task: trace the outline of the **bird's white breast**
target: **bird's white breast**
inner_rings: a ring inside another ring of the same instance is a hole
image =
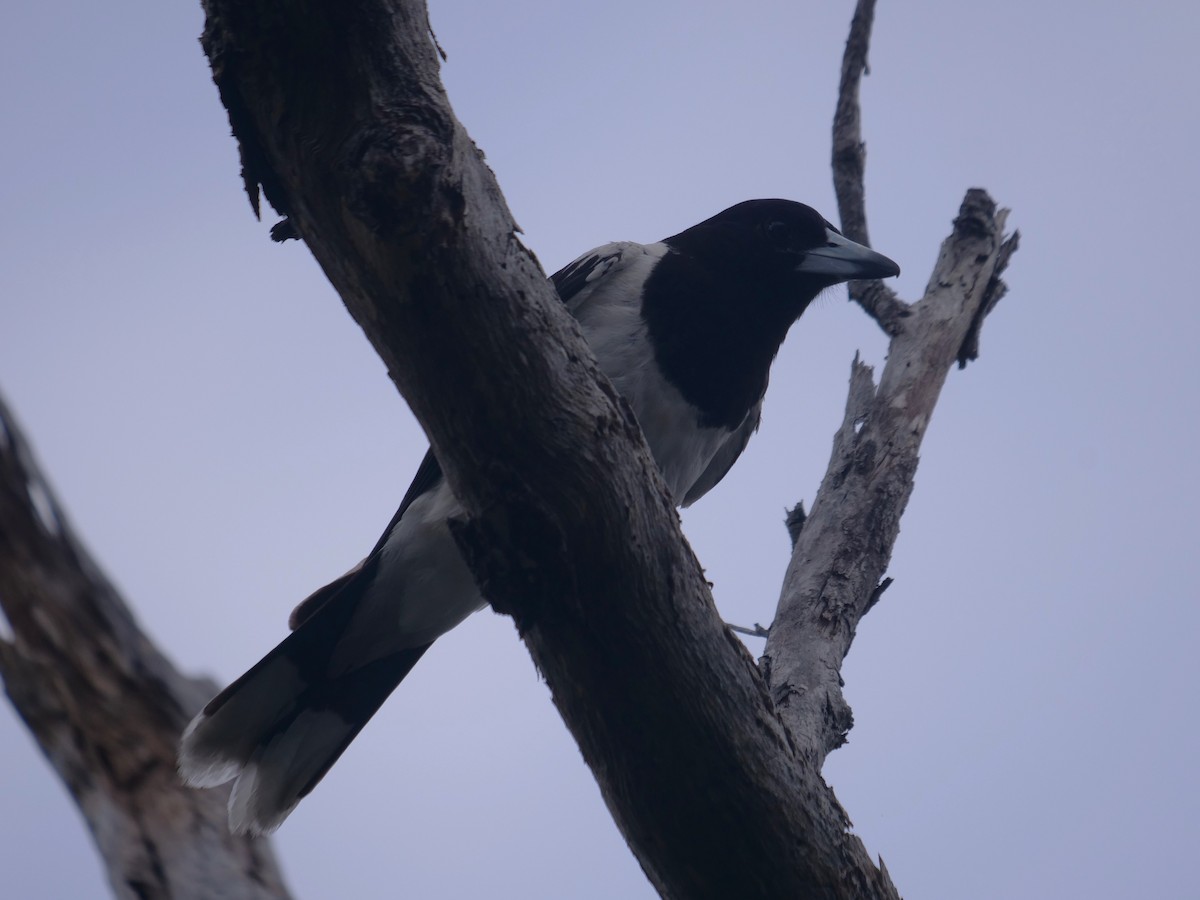
[[[699,426],[699,413],[661,373],[653,358],[653,349],[640,308],[640,290],[654,264],[669,250],[665,244],[624,244],[621,261],[593,285],[586,286],[570,306],[607,377],[631,405],[658,466],[677,505],[699,477],[729,434],[724,430]]]

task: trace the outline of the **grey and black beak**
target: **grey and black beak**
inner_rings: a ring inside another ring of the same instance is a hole
[[[808,251],[796,271],[828,279],[833,283],[859,279],[878,279],[900,275],[900,268],[893,260],[847,238],[830,227],[826,232],[826,244]]]

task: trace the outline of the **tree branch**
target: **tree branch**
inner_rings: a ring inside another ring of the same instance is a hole
[[[945,241],[922,300],[908,307],[877,282],[853,282],[850,293],[892,337],[880,385],[875,387],[871,368],[854,359],[845,413],[820,490],[801,530],[792,530],[793,551],[762,660],[773,700],[804,755],[820,768],[827,754],[844,743],[854,718],[842,694],[841,666],[860,621],[892,582],[883,578],[898,533],[900,519],[912,491],[921,443],[950,366],[976,356],[981,323],[1006,290],[1000,277],[1018,244],[1019,234],[1003,237],[1007,210],[998,211],[986,191],[968,190],[950,236]],[[846,235],[865,243],[867,232],[863,179],[865,168],[858,89],[866,63],[875,0],[859,0],[845,53],[834,127],[833,175]]]
[[[804,751],[820,766],[828,752],[842,744],[853,719],[841,693],[840,669],[861,618],[875,602],[913,485],[920,447],[944,380],[970,329],[985,306],[989,286],[1009,243],[1001,239],[1006,212],[998,212],[984,191],[968,190],[952,233],[944,243],[924,298],[913,306],[903,334],[893,338],[878,389],[870,368],[855,359],[844,418],[819,492],[795,544],[776,615],[764,653],[773,700]]]
[[[445,100],[422,4],[414,2],[331,4],[316,8],[262,1],[208,0],[204,43],[239,142],[252,199],[260,185],[273,205],[290,218],[380,355],[423,426],[466,513],[455,535],[492,606],[512,614],[618,824],[652,882],[664,896],[895,896],[846,827],[845,816],[814,768],[797,756],[750,657],[722,624],[634,419],[600,372],[580,333],[519,241],[496,182]]]
[[[0,673],[8,696],[80,808],[107,867],[112,890],[119,899],[240,897],[249,900],[283,900],[289,896],[266,841],[232,837],[226,825],[227,790],[201,794],[182,787],[174,764],[180,730],[209,697],[214,685],[185,678],[148,640],[121,599],[74,534],[11,413],[0,398],[0,605],[13,630],[13,641],[0,640]]]
[[[835,190],[843,233],[852,240],[870,246],[865,207],[865,172],[866,150],[862,137],[859,92],[862,75],[868,71],[867,57],[876,0],[859,0],[852,20],[843,58],[839,90],[832,131],[832,164]],[[900,334],[910,310],[892,289],[879,280],[849,282],[848,295],[871,316],[890,337]]]

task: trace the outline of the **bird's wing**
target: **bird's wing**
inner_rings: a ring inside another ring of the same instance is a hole
[[[686,507],[704,495],[723,479],[744,450],[751,436],[758,428],[761,420],[762,400],[760,399],[750,410],[740,426],[730,434],[720,446],[706,468],[686,492],[681,506]]]
[[[573,314],[593,292],[583,290],[595,286],[607,275],[619,267],[627,250],[635,247],[640,249],[640,245],[624,242],[608,244],[591,251],[550,276],[550,280],[562,301]],[[372,551],[372,556],[385,544],[390,533],[415,499],[436,486],[442,480],[442,470],[430,447],[421,463],[414,478],[395,515]]]
[[[375,546],[367,557],[346,573],[314,592],[298,604],[289,617],[289,627],[294,630],[341,590],[352,584],[356,578],[379,552],[406,511],[417,498],[435,487],[442,480],[442,470],[430,447],[427,452],[397,510]]]
[[[595,286],[604,278],[619,267],[627,252],[632,248],[641,246],[627,242],[618,242],[599,247],[582,256],[550,276],[550,280],[569,311],[575,314],[580,304],[594,292],[583,289]]]
[[[296,607],[289,618],[289,626],[294,630],[333,597],[355,582],[358,577],[377,555],[406,511],[418,497],[437,486],[443,477],[440,466],[431,449],[426,454],[396,512],[369,555],[348,572],[314,592]],[[613,271],[618,269],[627,251],[641,246],[629,243],[613,243],[595,249],[584,255],[551,276],[551,281],[568,310],[574,314],[594,293],[592,289]]]
[[[409,487],[392,519],[371,552],[372,557],[381,550],[393,530],[407,510],[416,499],[439,484],[443,476],[440,464],[430,448],[426,453]]]

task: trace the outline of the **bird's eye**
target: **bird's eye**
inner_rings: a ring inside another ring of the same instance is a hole
[[[786,224],[781,222],[772,222],[767,226],[766,233],[768,238],[773,246],[777,249],[788,249],[792,243],[790,230]]]

